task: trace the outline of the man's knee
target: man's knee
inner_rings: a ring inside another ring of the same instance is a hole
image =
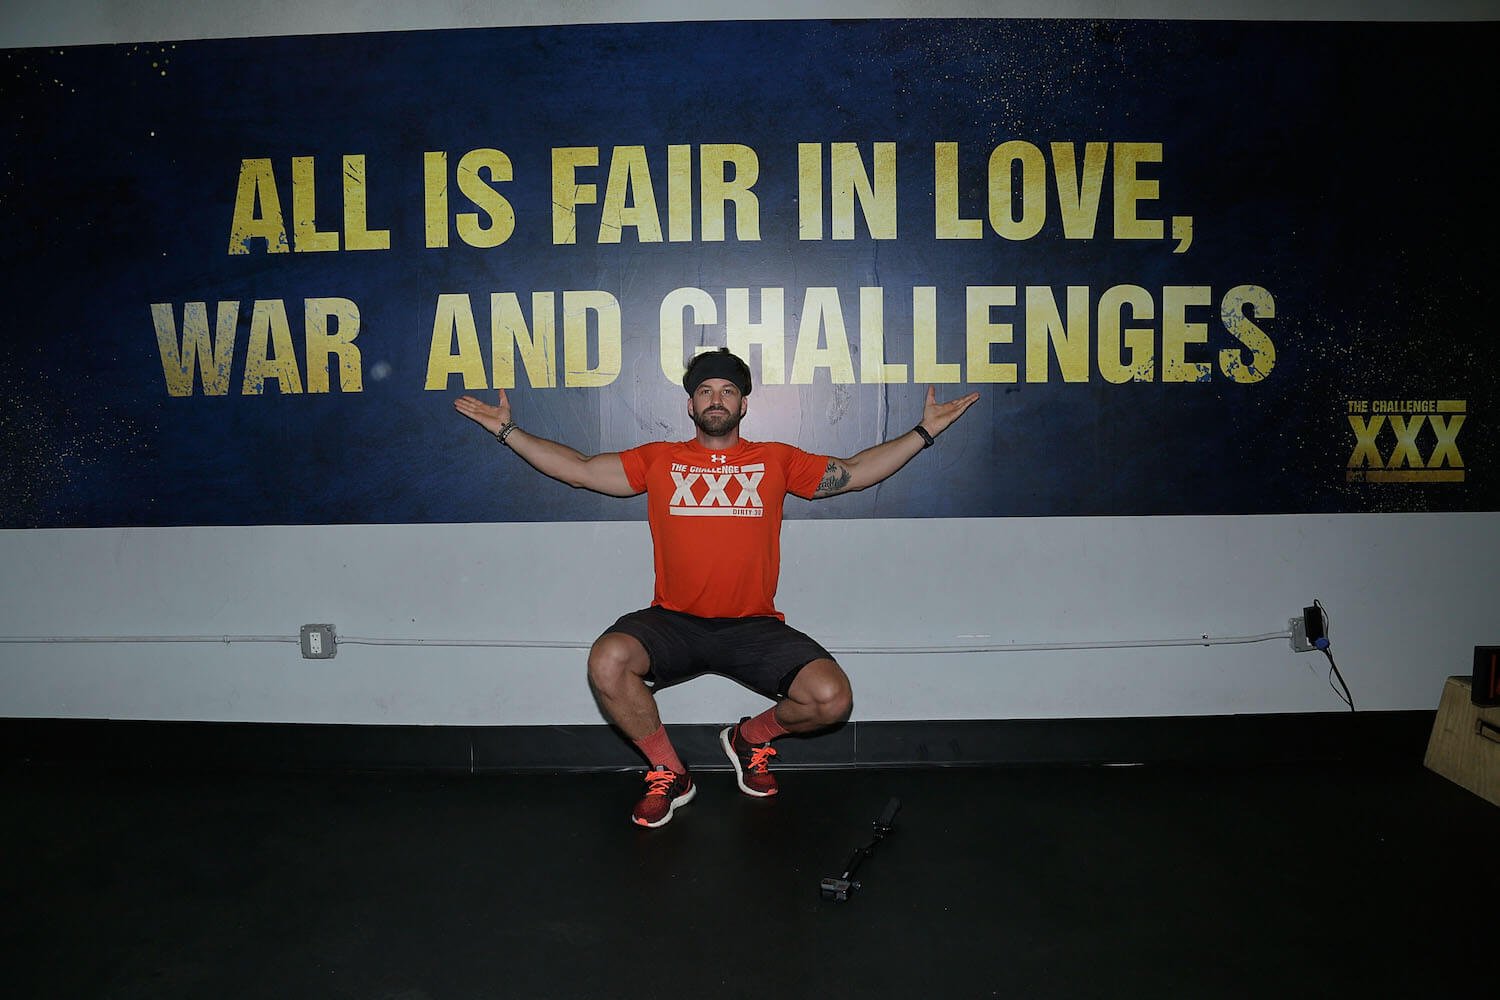
[[[820,722],[829,725],[845,721],[852,712],[852,688],[847,676],[833,660],[819,660],[809,664],[799,673],[793,685],[794,696],[807,703],[814,709]]]
[[[612,632],[600,637],[591,648],[588,659],[588,678],[591,685],[597,690],[611,691],[621,684],[637,681],[649,671],[649,658],[640,642],[631,636]]]

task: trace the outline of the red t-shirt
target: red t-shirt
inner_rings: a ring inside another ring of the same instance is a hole
[[[631,487],[648,494],[648,519],[653,538],[656,582],[653,605],[709,618],[764,616],[784,617],[774,607],[780,565],[779,540],[784,498],[788,492],[811,499],[825,472],[829,460],[781,443],[759,443],[743,440],[725,452],[710,452],[695,441],[650,443],[619,454]]]

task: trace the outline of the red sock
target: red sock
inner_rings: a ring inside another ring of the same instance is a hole
[[[743,723],[740,728],[741,738],[753,745],[757,745],[767,743],[788,732],[779,722],[775,715],[776,705]]]
[[[668,737],[663,725],[653,733],[643,738],[632,741],[650,765],[665,765],[678,774],[687,774],[687,769],[679,758]]]

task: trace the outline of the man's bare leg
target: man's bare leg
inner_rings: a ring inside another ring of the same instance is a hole
[[[642,644],[632,636],[612,631],[599,638],[590,651],[588,662],[588,677],[591,688],[604,715],[632,740],[640,740],[663,728],[654,698],[644,679],[650,668],[650,659]]]
[[[647,791],[632,811],[632,821],[640,826],[659,827],[670,821],[675,809],[693,800],[696,790],[686,768],[671,745],[661,721],[654,697],[644,680],[650,665],[649,656],[637,638],[620,633],[608,633],[596,641],[590,652],[588,663],[589,683],[601,710],[608,719],[619,727],[645,757],[649,767],[646,777]]]
[[[794,679],[785,699],[759,715],[723,730],[720,737],[721,744],[735,770],[737,784],[744,793],[758,798],[778,794],[778,784],[769,771],[769,760],[776,752],[769,743],[784,733],[809,733],[830,727],[846,720],[852,709],[852,691],[847,677],[835,661],[826,658],[813,661],[804,666]]]
[[[852,710],[852,690],[848,677],[833,659],[819,659],[809,663],[797,674],[785,698],[774,708],[776,721],[789,733],[805,733],[827,728],[847,720]]]

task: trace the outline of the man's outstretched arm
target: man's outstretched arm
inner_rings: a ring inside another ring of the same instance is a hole
[[[488,404],[470,396],[464,396],[454,402],[455,409],[494,435],[509,425],[502,442],[536,469],[546,475],[574,487],[587,489],[607,495],[623,497],[633,496],[638,492],[631,487],[619,455],[615,453],[587,456],[565,445],[527,433],[514,425],[505,389],[498,391],[498,404]]]
[[[865,450],[847,459],[830,458],[824,477],[814,495],[815,499],[864,489],[882,482],[900,469],[928,444],[928,440],[915,428],[905,434]],[[962,415],[980,397],[977,392],[943,403],[936,402],[935,388],[929,386],[922,419],[918,426],[933,440]]]

